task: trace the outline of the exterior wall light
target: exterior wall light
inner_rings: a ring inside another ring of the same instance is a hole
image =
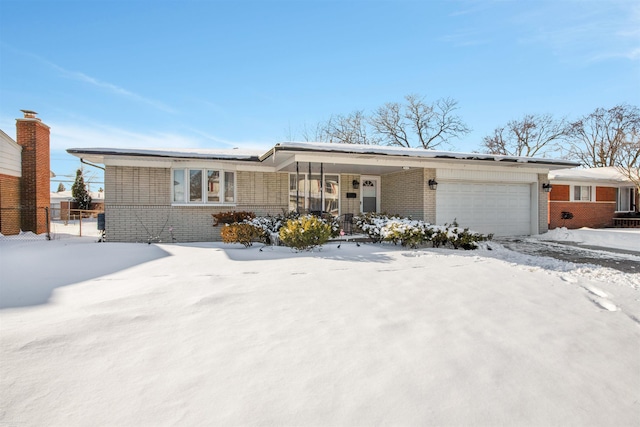
[[[352,187],[353,189],[357,189],[359,188],[359,184],[360,184],[358,180],[354,179],[352,182]]]
[[[437,190],[437,186],[438,184],[435,179],[429,179],[428,184],[429,188],[432,190]]]
[[[548,193],[552,191],[552,184],[548,183],[543,183],[542,185],[542,189],[546,192]]]

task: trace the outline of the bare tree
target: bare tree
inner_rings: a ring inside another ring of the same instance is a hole
[[[578,160],[588,167],[601,167],[614,166],[633,167],[634,161],[637,166],[637,158],[634,154],[638,144],[638,134],[640,130],[640,111],[638,107],[625,104],[620,104],[610,109],[598,108],[590,114],[570,124],[570,139],[571,143],[569,156]]]
[[[440,99],[431,104],[426,103],[422,97],[412,94],[405,97],[406,104],[394,103],[387,103],[376,110],[369,120],[375,131],[379,134],[382,141],[388,145],[394,145],[406,147],[418,147],[426,149],[434,149],[444,143],[448,143],[451,138],[458,138],[467,134],[470,130],[455,112],[458,102],[450,98]]]
[[[377,136],[372,136],[369,130],[368,121],[363,111],[355,111],[350,114],[345,116],[341,115],[332,115],[325,123],[320,126],[323,139],[330,142],[351,144],[374,145],[378,145],[380,140]]]
[[[483,137],[483,147],[485,152],[492,154],[533,157],[534,156],[545,156],[550,152],[559,150],[558,143],[568,135],[569,128],[565,119],[555,120],[551,114],[540,115],[529,114],[520,119],[509,121],[506,126],[495,128],[493,135]]]
[[[640,135],[637,130],[628,134],[627,139],[621,146],[619,151],[620,155],[616,166],[620,173],[629,179],[637,188],[640,192]]]

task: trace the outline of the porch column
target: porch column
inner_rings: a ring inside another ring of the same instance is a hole
[[[321,208],[320,207],[321,216],[324,211],[324,190],[323,171],[323,163],[321,163],[320,166],[320,190]]]
[[[309,162],[308,168],[309,168],[308,172],[308,176],[307,181],[309,183],[308,198],[309,208],[307,209],[308,213],[310,212],[312,196],[311,191],[311,167],[311,162]]]

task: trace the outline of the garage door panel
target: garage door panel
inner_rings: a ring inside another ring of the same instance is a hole
[[[530,186],[526,184],[509,184],[450,182],[441,182],[437,188],[436,214],[438,224],[451,223],[456,220],[459,225],[485,234],[492,233],[496,235],[523,235],[531,233],[531,207]]]

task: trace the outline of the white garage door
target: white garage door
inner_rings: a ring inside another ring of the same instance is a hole
[[[531,197],[529,184],[503,184],[464,182],[440,182],[436,191],[436,218],[438,224],[451,223],[456,220],[461,227],[468,227],[472,230],[485,234],[493,233],[495,235],[531,235]]]

